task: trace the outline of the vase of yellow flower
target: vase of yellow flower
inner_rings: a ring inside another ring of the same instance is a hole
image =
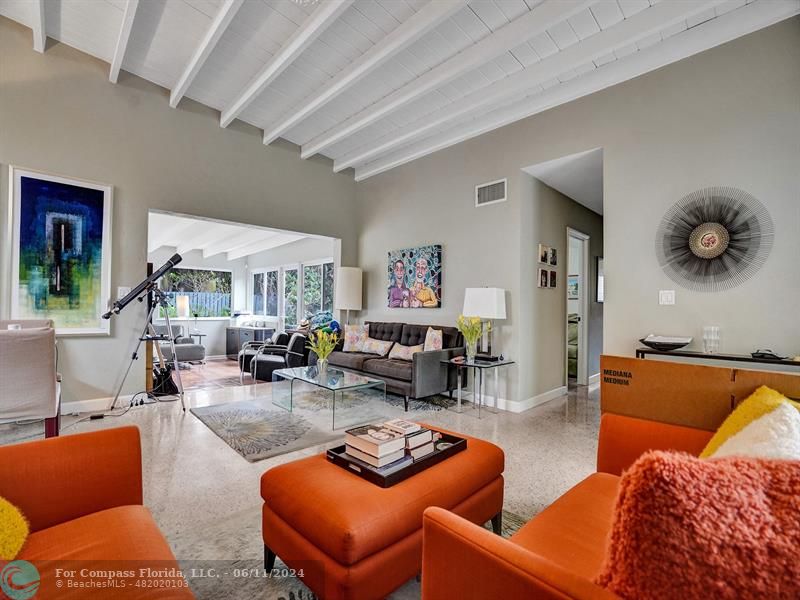
[[[328,358],[338,343],[338,336],[336,332],[328,332],[320,330],[311,334],[308,345],[309,350],[315,353],[317,357],[317,367],[319,375],[323,377],[327,375]]]
[[[481,319],[478,317],[467,317],[463,315],[459,315],[457,322],[457,327],[465,339],[467,360],[473,361],[477,353],[477,347],[482,331]]]

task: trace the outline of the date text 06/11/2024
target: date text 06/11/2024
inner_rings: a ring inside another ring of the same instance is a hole
[[[304,575],[303,569],[275,568],[268,570],[261,568],[245,568],[227,569],[223,570],[212,568],[191,568],[187,574],[190,579],[199,578],[218,578],[222,577],[245,578],[275,578],[294,577],[302,579]]]

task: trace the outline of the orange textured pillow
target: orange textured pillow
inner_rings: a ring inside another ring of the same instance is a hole
[[[800,462],[743,458],[699,459],[687,454],[653,451],[642,456],[622,477],[605,563],[595,582],[627,599],[700,598],[800,598]]]

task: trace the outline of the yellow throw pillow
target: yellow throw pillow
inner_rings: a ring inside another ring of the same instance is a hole
[[[781,393],[766,386],[761,386],[752,394],[735,408],[719,428],[700,455],[701,458],[709,458],[726,440],[739,432],[752,422],[769,413],[776,408],[783,402],[787,401],[800,411],[800,403],[788,399]]]
[[[22,548],[29,534],[29,526],[27,521],[24,516],[18,508],[0,496],[0,560],[5,560],[9,561],[14,559]]]

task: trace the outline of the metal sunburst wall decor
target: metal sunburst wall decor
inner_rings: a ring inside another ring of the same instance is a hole
[[[767,259],[772,247],[774,232],[773,222],[766,208],[753,196],[739,189],[730,187],[708,187],[696,191],[684,197],[666,212],[658,228],[656,246],[659,263],[670,278],[678,284],[695,291],[712,292],[725,290],[737,286],[755,274]]]

